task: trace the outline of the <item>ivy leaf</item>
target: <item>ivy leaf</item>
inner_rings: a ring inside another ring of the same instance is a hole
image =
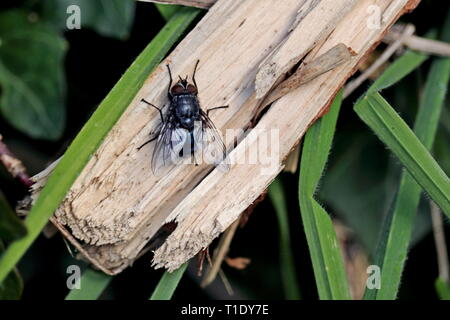
[[[56,140],[61,137],[65,124],[65,80],[63,70],[63,61],[67,46],[63,38],[51,27],[41,22],[33,15],[21,10],[10,10],[0,14],[0,113],[12,126],[34,138]]]
[[[67,30],[67,20],[70,19],[72,14],[78,14],[78,11],[67,10],[68,8],[75,5],[79,8],[79,19],[81,24],[81,28],[91,28],[103,36],[124,39],[128,37],[133,22],[135,7],[135,1],[131,0],[46,0],[42,2],[43,8],[42,13],[44,18],[61,30]]]

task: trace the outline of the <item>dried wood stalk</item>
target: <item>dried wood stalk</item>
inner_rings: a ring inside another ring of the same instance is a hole
[[[450,44],[440,41],[419,37],[415,35],[411,35],[402,40],[402,44],[410,49],[424,52],[440,56],[449,57],[450,55]],[[396,25],[387,33],[383,40],[383,42],[390,44],[395,42],[399,40],[403,35],[403,30],[402,26],[398,26]]]
[[[164,223],[175,221],[178,226],[154,254],[153,265],[173,270],[205,247],[236,220],[244,210],[252,204],[283,168],[283,161],[295,146],[313,121],[323,114],[337,92],[357,67],[381,39],[390,26],[408,9],[412,9],[419,1],[397,0],[361,0],[357,1],[299,0],[219,0],[185,39],[149,78],[76,181],[55,216],[58,223],[68,227],[73,237],[84,243],[84,249],[96,265],[112,275],[129,266]],[[160,106],[165,105],[168,80],[164,64],[169,62],[175,75],[191,74],[196,59],[202,59],[196,76],[203,108],[228,104],[229,108],[216,111],[211,117],[219,129],[241,129],[226,133],[226,142],[232,162],[231,170],[226,173],[203,166],[181,165],[162,178],[155,178],[150,170],[151,144],[139,152],[135,149],[146,140],[148,135],[159,121],[159,113],[139,102],[142,97]],[[255,82],[259,73],[262,97],[303,57],[305,61],[312,61],[341,42],[358,54],[341,65],[290,92],[273,103],[251,132],[243,132],[250,124],[261,101],[256,99]],[[368,28],[368,7],[376,4],[382,13],[380,29]],[[262,161],[251,165],[248,155],[256,146]],[[261,143],[272,137],[279,143],[265,145]],[[270,69],[269,79],[266,83],[261,75]],[[234,139],[241,142],[232,150]]]
[[[220,239],[219,243],[213,254],[212,264],[209,268],[204,277],[201,283],[201,287],[205,287],[212,283],[216,277],[220,270],[223,260],[225,259],[230,247],[233,238],[239,224],[239,220],[234,221],[230,227],[225,231]]]
[[[438,262],[439,278],[443,280],[445,283],[449,284],[450,278],[450,274],[448,252],[447,247],[444,230],[444,226],[442,214],[439,207],[432,201],[430,199],[431,214],[433,233],[436,247]]]
[[[261,104],[263,107],[270,104],[290,92],[298,88],[302,85],[308,82],[346,62],[349,61],[352,56],[357,54],[354,52],[344,44],[340,43],[309,63],[306,63],[291,76],[286,80],[281,83],[265,98]]]
[[[3,138],[0,133],[0,163],[2,163],[6,170],[11,174],[13,178],[19,179],[25,186],[30,187],[32,183],[24,165],[9,149],[5,143],[2,142]]]
[[[300,9],[297,14],[297,18],[290,29],[290,33],[277,47],[262,64],[256,78],[256,96],[258,99],[264,97],[267,93],[281,77],[300,61],[314,47],[323,40],[334,30],[336,26],[354,6],[357,0],[342,0],[338,1],[332,0],[328,0],[322,1],[314,0],[312,1],[307,1]]]

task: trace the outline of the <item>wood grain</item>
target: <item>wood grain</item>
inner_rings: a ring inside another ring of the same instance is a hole
[[[171,271],[193,256],[232,224],[246,208],[252,204],[283,168],[283,162],[310,125],[324,112],[337,92],[357,67],[382,38],[384,34],[405,10],[412,8],[418,1],[398,0],[317,1],[279,0],[219,0],[171,54],[149,77],[137,95],[78,178],[55,216],[57,222],[70,230],[73,237],[84,243],[84,248],[93,263],[112,274],[116,274],[131,264],[161,227],[167,222],[176,221],[177,225],[174,231],[154,254],[153,266],[166,268]],[[230,159],[234,160],[230,171],[225,173],[207,166],[180,165],[162,178],[156,178],[149,167],[153,145],[149,145],[138,152],[136,148],[148,139],[148,135],[159,121],[158,113],[139,101],[143,98],[159,106],[167,104],[166,92],[168,81],[165,64],[170,63],[174,76],[191,74],[197,59],[201,59],[197,74],[200,99],[204,108],[229,104],[229,109],[218,110],[211,116],[216,125],[225,135]],[[349,61],[303,85],[275,101],[253,129],[245,131],[250,125],[260,101],[256,97],[255,84],[257,75],[267,63],[276,63],[278,67],[265,90],[303,57],[304,61],[311,61],[341,43],[357,52]],[[382,12],[381,28],[372,29],[367,26],[368,8],[376,4]],[[251,164],[248,154],[257,148],[261,162]],[[265,145],[273,137],[277,143]],[[240,141],[234,149],[234,139]]]
[[[326,38],[335,28],[338,23],[345,18],[346,14],[352,10],[358,0],[306,0],[297,14],[298,19],[294,23],[289,34],[261,65],[257,75],[255,84],[256,88],[256,96],[258,99],[264,97],[277,81],[291,69],[314,47]]]
[[[265,107],[281,97],[318,77],[323,74],[334,69],[340,65],[350,60],[352,56],[357,54],[351,51],[345,44],[340,43],[312,61],[308,63],[304,63],[294,74],[274,88],[263,100],[260,107]]]

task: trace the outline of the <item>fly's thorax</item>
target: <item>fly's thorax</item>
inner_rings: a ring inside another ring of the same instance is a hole
[[[173,108],[175,116],[180,126],[188,130],[192,130],[194,126],[194,122],[199,119],[200,115],[200,107],[198,99],[195,95],[187,94],[183,95],[178,95],[173,97],[171,107]]]

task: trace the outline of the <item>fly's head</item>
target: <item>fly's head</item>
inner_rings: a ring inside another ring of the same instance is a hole
[[[191,95],[195,95],[195,97],[198,93],[198,88],[193,84],[189,83],[186,75],[186,78],[182,79],[184,78],[179,77],[179,81],[171,88],[170,92],[172,96],[186,95],[190,94]]]

